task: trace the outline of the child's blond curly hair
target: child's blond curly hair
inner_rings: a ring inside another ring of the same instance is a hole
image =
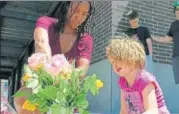
[[[106,51],[107,57],[116,61],[118,61],[122,64],[127,65],[133,67],[137,67],[141,69],[143,69],[145,64],[145,59],[146,57],[143,45],[140,42],[126,36],[116,36],[116,37],[112,39],[106,48]]]

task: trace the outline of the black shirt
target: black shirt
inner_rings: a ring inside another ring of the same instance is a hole
[[[151,38],[148,28],[141,26],[137,27],[139,28],[128,28],[126,32],[127,35],[131,37],[131,36],[136,35],[137,35],[138,39],[143,45],[144,46],[146,55],[149,55],[149,51],[148,46],[146,40],[147,38]]]
[[[179,20],[175,20],[177,21],[172,22],[169,30],[167,34],[167,35],[172,37],[173,39],[173,57],[178,56],[179,56]]]

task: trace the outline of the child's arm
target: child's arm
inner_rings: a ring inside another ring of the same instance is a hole
[[[127,111],[125,102],[122,91],[121,92],[121,99],[120,97],[121,101],[121,107],[120,114],[127,114]]]
[[[155,87],[153,83],[151,83],[147,85],[142,92],[143,100],[145,111],[143,114],[158,114],[158,107],[156,97],[155,91]]]

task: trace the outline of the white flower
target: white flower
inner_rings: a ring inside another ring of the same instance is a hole
[[[37,87],[32,89],[33,94],[34,93],[38,93],[40,88],[42,87],[39,85]]]
[[[33,78],[29,78],[26,83],[26,87],[28,88],[32,88],[32,89],[36,88],[39,84],[39,83],[38,79]]]

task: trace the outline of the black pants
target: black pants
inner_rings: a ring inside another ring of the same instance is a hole
[[[173,67],[173,70],[175,82],[177,84],[179,84],[179,56],[175,56],[177,57],[173,57],[172,63]]]

